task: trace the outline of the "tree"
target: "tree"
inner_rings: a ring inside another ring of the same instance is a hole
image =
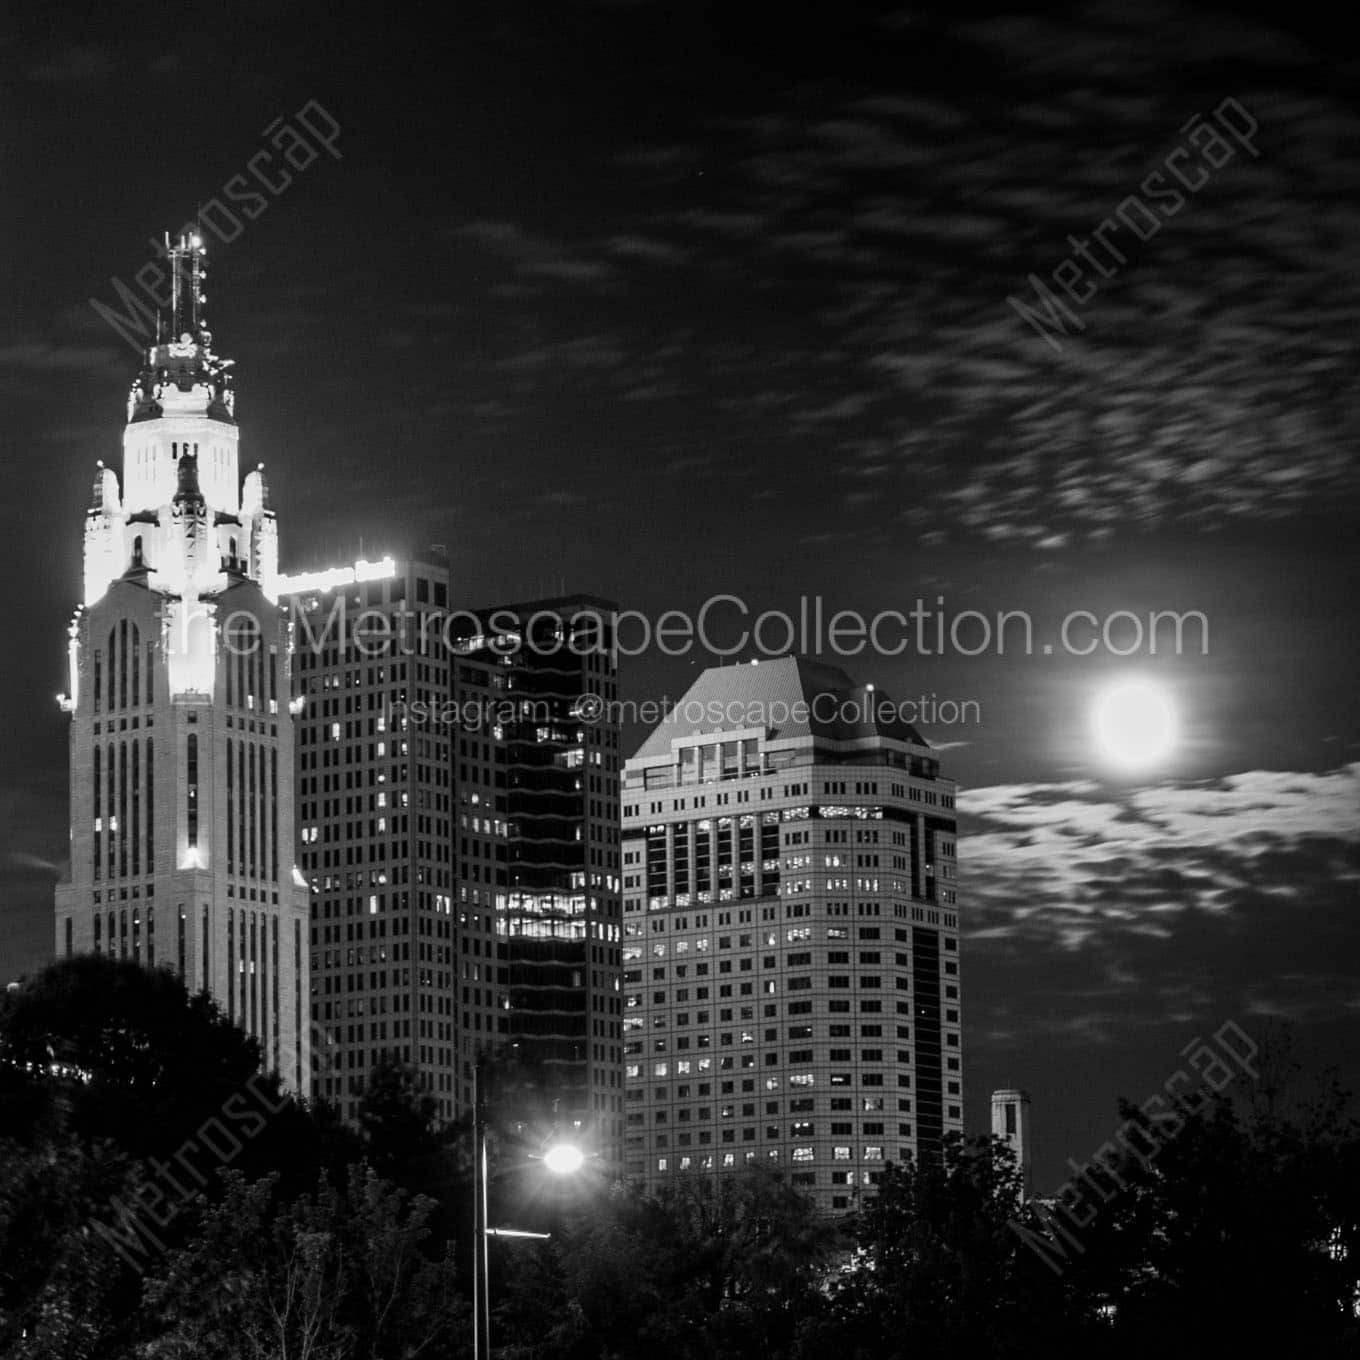
[[[358,1104],[358,1124],[365,1141],[368,1159],[382,1174],[393,1175],[435,1155],[439,1147],[437,1128],[438,1103],[435,1097],[422,1089],[418,1072],[413,1066],[385,1058],[371,1069]]]
[[[52,963],[23,986],[7,994],[0,1008],[0,1066],[12,1115],[4,1132],[24,1140],[66,1132],[85,1139],[110,1138],[135,1155],[165,1152],[254,1078],[269,1103],[279,1103],[277,1079],[259,1077],[260,1045],[230,1023],[205,993],[191,996],[174,973],[95,955],[79,955]]]
[[[82,1360],[120,1354],[138,1295],[137,1276],[98,1227],[110,1227],[110,1204],[116,1197],[129,1195],[137,1178],[136,1165],[107,1143],[88,1149],[72,1141],[32,1149],[8,1140],[0,1144],[0,1354],[7,1360],[47,1360],[54,1356]]]
[[[278,1075],[262,1072],[260,1044],[233,1025],[205,992],[191,995],[173,972],[97,955],[79,955],[57,961],[0,1001],[0,1133],[32,1147],[73,1138],[89,1144],[106,1139],[136,1160],[165,1162],[180,1155],[186,1164],[176,1175],[199,1187],[214,1184],[212,1170],[225,1163],[256,1174],[277,1169],[295,1191],[314,1184],[319,1167],[342,1168],[360,1152],[353,1134],[312,1118],[304,1102],[283,1093]]]
[[[518,1249],[514,1269],[504,1281],[500,1317],[511,1343],[506,1354],[587,1360],[647,1354],[659,1360],[717,1360],[754,1354],[785,1355],[800,1321],[820,1308],[820,1273],[836,1239],[832,1226],[816,1219],[809,1200],[772,1176],[753,1171],[729,1175],[682,1178],[655,1197],[641,1197],[624,1187],[566,1217],[547,1252]]]
[[[365,1165],[351,1167],[343,1193],[323,1177],[316,1193],[291,1203],[277,1201],[277,1179],[268,1176],[252,1182],[233,1171],[224,1172],[225,1192],[215,1203],[199,1198],[195,1231],[148,1282],[145,1294],[152,1334],[136,1351],[145,1360],[410,1360],[456,1349],[466,1331],[466,1307],[454,1292],[452,1254],[433,1260],[423,1254],[432,1202],[419,1197],[412,1201]]]
[[[1020,1240],[1009,1226],[1020,1203],[1021,1181],[1010,1149],[1001,1140],[982,1138],[966,1141],[956,1135],[947,1138],[939,1159],[886,1166],[876,1193],[849,1224],[857,1249],[830,1286],[828,1310],[804,1325],[796,1354],[803,1360],[835,1355],[848,1360],[931,1360],[935,1357],[1017,1357],[1038,1354],[1046,1344],[1078,1345],[1089,1326],[1079,1310],[1072,1311],[1063,1290],[1044,1277],[1043,1267],[1020,1260]]]
[[[1237,1352],[1285,1357],[1323,1357],[1355,1354],[1360,1344],[1355,1308],[1360,1295],[1360,1146],[1355,1123],[1344,1115],[1346,1096],[1332,1082],[1306,1106],[1285,1109],[1263,1090],[1236,1104],[1226,1095],[1205,1095],[1203,1107],[1185,1113],[1185,1126],[1150,1158],[1126,1158],[1117,1169],[1124,1186],[1111,1206],[1113,1228],[1103,1249],[1120,1262],[1122,1286],[1109,1294],[1115,1311],[1113,1332],[1124,1355],[1157,1352],[1173,1358]],[[1123,1119],[1147,1125],[1139,1111],[1125,1103]]]

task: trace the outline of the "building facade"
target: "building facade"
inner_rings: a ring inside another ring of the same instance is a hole
[[[1015,1156],[1017,1169],[1021,1178],[1021,1197],[1027,1200],[1032,1194],[1031,1100],[1027,1092],[1017,1088],[1004,1088],[992,1092],[990,1100],[991,1134],[1007,1143]]]
[[[70,867],[56,891],[56,953],[95,951],[176,970],[191,990],[207,990],[231,1018],[260,1041],[266,1063],[294,1090],[305,1090],[310,1063],[307,1017],[306,893],[294,866],[293,740],[287,618],[276,602],[277,528],[261,466],[241,478],[230,361],[218,358],[200,312],[203,247],[187,236],[166,251],[174,283],[169,341],[151,346],[129,397],[121,476],[100,464],[84,524],[84,599],[68,630],[69,692],[60,699],[70,718]]]
[[[460,726],[456,751],[459,1062],[462,1108],[472,1100],[472,1069],[479,1055],[498,1061],[508,1070],[501,1084],[529,1143],[541,1142],[554,1126],[581,1139],[607,1173],[620,1168],[623,1117],[619,788],[621,758],[613,627],[616,605],[586,595],[506,605],[480,611],[456,648],[453,697]]]
[[[955,871],[955,785],[941,776],[935,753],[883,694],[854,683],[840,670],[791,657],[705,671],[625,766],[623,779],[625,1172],[653,1189],[675,1174],[726,1172],[752,1163],[775,1169],[832,1213],[849,1210],[878,1184],[885,1161],[938,1156],[945,1133],[962,1129],[961,989]]]
[[[299,862],[310,892],[311,1008],[316,1056],[312,1091],[352,1120],[370,1072],[384,1058],[412,1065],[446,1122],[472,1109],[474,1066],[486,1059],[503,1110],[530,1145],[553,1126],[574,1131],[610,1168],[617,1168],[622,1129],[618,736],[611,603],[582,596],[468,610],[453,608],[447,559],[432,553],[278,577],[293,615]],[[600,712],[581,702],[598,696]]]
[[[400,559],[359,560],[352,566],[280,577],[279,585],[293,618],[298,860],[310,896],[310,1016],[313,1026],[312,1093],[352,1120],[370,1071],[385,1058],[417,1066],[443,1120],[455,1115],[451,742],[447,725],[426,719],[447,704],[451,669],[440,626],[448,612],[449,566],[441,552]]]

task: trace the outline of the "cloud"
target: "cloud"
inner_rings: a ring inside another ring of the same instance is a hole
[[[629,233],[615,236],[605,242],[605,249],[617,256],[668,265],[680,263],[689,258],[690,252],[673,243]]]
[[[0,346],[0,370],[6,369],[30,372],[57,373],[81,372],[95,375],[124,374],[127,363],[115,348],[103,346],[62,344],[36,341],[27,341]]]
[[[937,97],[928,83],[791,86],[757,106],[698,113],[691,135],[626,150],[615,163],[649,190],[602,207],[577,240],[486,217],[456,229],[457,241],[500,262],[488,285],[503,332],[490,362],[498,373],[598,372],[591,334],[608,326],[612,389],[625,406],[703,396],[691,441],[777,448],[792,487],[829,466],[875,482],[879,495],[856,503],[856,533],[866,541],[908,537],[1029,551],[1046,562],[1129,535],[1255,527],[1360,508],[1360,398],[1350,376],[1360,301],[1360,167],[1343,149],[1360,137],[1360,117],[1324,83],[1290,84],[1303,49],[1292,35],[1227,15],[1187,29],[1182,13],[1157,2],[1155,23],[1103,0],[1058,19],[1007,16],[960,22],[932,36],[978,76]],[[1184,139],[1189,115],[1205,115],[1230,94],[1260,125],[1254,155],[1241,146],[1144,241],[1119,215]],[[1037,304],[1030,276],[1048,281],[1104,223],[1122,261],[1106,276],[1085,265],[1095,288],[1054,350],[1020,312]],[[897,18],[881,31],[910,71],[916,38]]]
[[[574,284],[603,284],[615,276],[615,268],[606,262],[588,258],[542,236],[528,231],[513,222],[498,220],[476,220],[457,229],[457,233],[508,259],[520,274]]]
[[[90,46],[72,45],[60,49],[31,68],[28,74],[32,81],[75,93],[83,93],[102,86],[116,70],[118,64],[111,53],[104,49]]]
[[[989,981],[977,1022],[986,1028],[1043,980],[1045,1022],[1063,1029],[1091,1033],[1098,1013],[1119,1014],[1126,1024],[1160,1024],[1173,1014],[1190,1014],[1214,995],[1252,1013],[1338,1019],[1356,1010],[1360,988],[1335,984],[1337,951],[1350,939],[1360,870],[1360,763],[1320,773],[1253,770],[1213,780],[1134,789],[1117,796],[1090,782],[983,787],[961,794],[960,895],[966,944],[978,973]]]
[[[648,216],[637,234],[679,250],[701,297],[720,279],[728,304],[721,323],[753,333],[767,319],[780,344],[702,356],[718,408],[738,425],[763,419],[756,406],[726,389],[784,387],[766,406],[784,415],[762,427],[844,467],[871,452],[885,488],[881,503],[910,502],[917,534],[1004,542],[1053,556],[1121,535],[1277,521],[1360,501],[1360,405],[1347,368],[1360,301],[1360,169],[1338,149],[1360,135],[1360,117],[1324,88],[1287,85],[1305,50],[1291,35],[1226,14],[1188,30],[1179,11],[1159,3],[1155,24],[1102,1],[1063,18],[1003,17],[956,25],[950,37],[987,85],[941,98],[847,88],[841,102],[797,90],[754,114],[706,118],[704,140],[656,148],[650,160],[667,171],[706,159],[716,169],[700,203]],[[1185,139],[1189,115],[1206,115],[1230,95],[1260,124],[1254,155],[1240,145],[1145,241],[1118,214]],[[1096,289],[1055,351],[1010,301],[1036,307],[1030,276],[1047,280],[1101,224],[1122,258],[1107,277],[1086,266]],[[1206,89],[1202,65],[1212,58],[1216,83]]]

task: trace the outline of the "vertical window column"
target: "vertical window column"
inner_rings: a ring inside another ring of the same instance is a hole
[[[102,772],[102,747],[96,743],[93,752],[92,854],[93,858],[92,872],[95,880],[100,880],[102,869],[102,839],[104,832],[101,818],[102,798],[101,776]]]
[[[278,844],[279,822],[278,791],[278,751],[276,745],[270,749],[270,838],[271,852],[269,877],[276,883],[279,877],[279,855]]]
[[[190,848],[196,848],[198,843],[198,734],[190,733],[187,738],[186,779],[186,801],[187,841]]]
[[[118,851],[119,877],[126,877],[128,870],[128,838],[127,834],[128,818],[128,758],[126,742],[119,742],[118,747]]]
[[[226,760],[226,834],[227,872],[229,876],[234,875],[236,858],[235,849],[235,774],[233,761],[235,742],[229,737],[225,744]]]
[[[135,739],[131,745],[132,764],[130,781],[131,787],[131,816],[129,830],[129,836],[131,844],[131,868],[133,876],[140,875],[141,859],[141,793],[140,786],[141,764],[141,742]]]
[[[148,738],[146,744],[145,773],[145,860],[147,874],[155,874],[154,844],[154,744],[153,739]]]

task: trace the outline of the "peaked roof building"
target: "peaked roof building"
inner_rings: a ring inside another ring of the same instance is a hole
[[[625,1171],[652,1187],[677,1174],[718,1174],[752,1163],[776,1170],[830,1212],[848,1211],[874,1193],[886,1161],[939,1156],[945,1134],[962,1128],[962,1058],[954,783],[942,777],[937,756],[890,697],[834,668],[796,657],[706,670],[625,765],[623,795]]]

